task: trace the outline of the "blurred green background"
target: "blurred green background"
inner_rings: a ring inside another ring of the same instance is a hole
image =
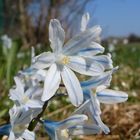
[[[19,70],[21,70],[30,66],[31,56],[31,47],[34,46],[37,54],[41,52],[49,50],[48,31],[48,26],[50,18],[58,18],[62,23],[66,31],[67,39],[68,39],[75,34],[75,30],[78,31],[80,24],[80,19],[84,12],[89,10],[91,13],[91,3],[94,4],[93,1],[91,0],[74,0],[70,1],[62,0],[43,0],[39,1],[35,0],[1,0],[0,3],[0,68],[0,124],[8,123],[9,119],[8,110],[12,106],[12,102],[8,98],[8,93],[9,89],[13,84],[13,78]],[[113,75],[112,83],[110,88],[125,91],[129,94],[129,98],[127,102],[122,104],[110,106],[111,105],[102,106],[103,112],[102,117],[104,121],[108,124],[111,129],[111,133],[107,136],[101,135],[86,137],[81,137],[78,139],[91,140],[89,139],[96,140],[101,139],[106,140],[136,140],[140,139],[140,72],[140,36],[131,33],[126,36],[121,37],[112,35],[113,36],[107,36],[102,39],[102,44],[106,49],[105,53],[111,53],[113,61],[114,66],[119,66],[119,70]],[[58,99],[50,104],[45,116],[49,118],[58,120],[63,119],[73,112],[74,109],[65,98]],[[5,36],[9,39],[11,39],[11,43],[5,44],[3,40]],[[44,132],[40,132],[38,136],[42,137],[40,140],[46,139]],[[88,6],[88,5],[90,5],[90,10]],[[94,5],[92,7],[94,10]]]

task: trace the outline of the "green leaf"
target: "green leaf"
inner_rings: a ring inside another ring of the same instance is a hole
[[[15,74],[16,62],[17,56],[18,50],[19,52],[19,47],[20,47],[17,41],[13,41],[12,44],[12,46],[9,52],[9,55],[7,57],[7,67],[6,78],[7,82],[7,86],[9,89],[12,83],[12,78],[13,76],[11,75]]]

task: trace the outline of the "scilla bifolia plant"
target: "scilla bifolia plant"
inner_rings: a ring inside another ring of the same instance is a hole
[[[117,67],[113,68],[112,62],[110,54],[106,55],[103,55],[104,49],[97,41],[99,37],[101,30],[100,26],[95,26],[87,29],[87,26],[89,19],[89,13],[83,15],[81,23],[81,32],[65,43],[65,33],[60,23],[57,19],[51,19],[49,26],[49,35],[50,45],[53,52],[44,52],[37,56],[34,55],[34,50],[32,50],[32,63],[30,67],[24,70],[19,72],[14,78],[16,85],[10,89],[9,98],[14,102],[14,106],[9,110],[10,118],[10,123],[0,127],[0,133],[8,136],[9,140],[36,140],[35,129],[39,122],[42,124],[46,130],[46,132],[52,140],[70,140],[72,136],[85,135],[97,134],[101,132],[101,129],[104,133],[108,134],[110,130],[102,121],[100,116],[101,114],[100,103],[105,103],[109,104],[118,103],[126,101],[128,97],[126,93],[119,91],[115,91],[106,88],[110,85],[112,75],[117,69]],[[71,116],[62,121],[44,120],[41,119],[49,102],[51,102],[53,97],[59,95],[57,92],[62,85],[66,88],[67,94],[72,104],[77,107],[77,108]],[[92,77],[85,81],[80,82],[73,71],[85,75]]]

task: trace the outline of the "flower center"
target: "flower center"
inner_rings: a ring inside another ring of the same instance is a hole
[[[61,129],[61,136],[65,138],[69,138],[68,130],[67,129],[63,129],[62,131]]]
[[[24,104],[28,102],[29,101],[29,97],[25,95],[23,96],[23,100],[22,100]]]
[[[96,89],[97,88],[93,89],[93,94],[96,95]]]
[[[65,65],[69,63],[70,62],[70,58],[68,56],[64,56],[61,61],[63,65],[64,63]]]
[[[56,57],[56,61],[57,63],[65,65],[69,63],[70,62],[70,58],[69,57],[64,55],[59,55],[61,56]]]

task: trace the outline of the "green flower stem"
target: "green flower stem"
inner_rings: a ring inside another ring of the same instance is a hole
[[[33,131],[35,128],[37,124],[40,120],[40,119],[43,115],[45,111],[48,104],[48,101],[46,101],[43,106],[42,111],[38,116],[31,121],[28,127],[28,130]],[[67,96],[64,94],[59,94],[57,95],[54,95],[53,97],[52,96],[50,100],[54,99],[53,98],[58,96],[58,95],[60,96]]]
[[[38,116],[31,121],[28,127],[28,130],[33,131],[35,128],[37,124],[40,120],[40,119],[44,113],[46,108],[48,104],[48,101],[46,101],[43,106],[42,111]]]

